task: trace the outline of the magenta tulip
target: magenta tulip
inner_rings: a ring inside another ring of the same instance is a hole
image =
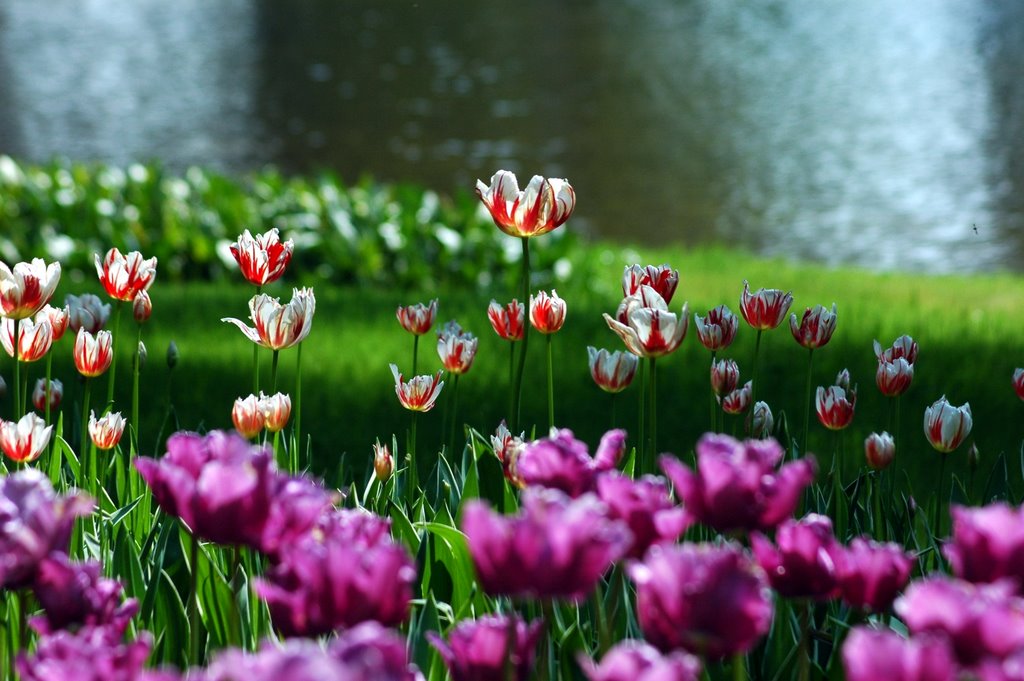
[[[842,559],[842,548],[834,537],[831,520],[826,516],[811,514],[797,521],[787,520],[777,527],[774,547],[764,535],[757,533],[751,535],[751,545],[755,558],[766,574],[773,589],[783,596],[789,598],[808,598],[816,600],[829,600],[838,593],[837,568]]]
[[[614,471],[601,474],[597,479],[597,492],[599,497],[608,507],[610,517],[625,522],[632,533],[633,539],[627,556],[640,559],[651,545],[665,542],[673,543],[688,527],[688,517],[683,509],[673,504],[667,484],[663,479],[647,475],[635,481],[628,476]]]
[[[505,668],[510,652],[514,678],[518,681],[527,681],[534,669],[536,645],[542,633],[543,621],[538,619],[528,624],[516,615],[511,623],[507,616],[494,615],[482,617],[476,620],[463,620],[449,633],[447,641],[433,632],[427,632],[426,637],[432,646],[437,649],[449,671],[452,681],[489,681],[508,678],[505,674]],[[509,633],[514,631],[514,639],[510,646]]]
[[[584,655],[579,656],[580,667],[589,681],[699,681],[701,672],[700,660],[695,656],[682,652],[674,652],[663,656],[656,648],[644,642],[633,640],[624,640],[607,652],[598,664]]]
[[[1012,508],[1001,501],[979,508],[953,506],[950,512],[953,520],[951,540],[943,547],[955,575],[971,583],[987,583],[1009,578],[1016,582],[1018,594],[1024,593],[1024,515],[1020,508]]]
[[[896,543],[882,544],[856,537],[839,559],[837,576],[842,599],[851,606],[863,610],[880,613],[888,610],[900,591],[906,586],[916,561],[913,555],[907,553]]]
[[[916,637],[908,641],[891,630],[877,630],[859,626],[850,632],[843,646],[843,664],[847,681],[956,681],[957,669],[947,644],[942,638]]]

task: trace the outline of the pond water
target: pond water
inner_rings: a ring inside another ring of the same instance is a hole
[[[330,167],[351,181],[365,172],[384,180],[413,180],[450,194],[501,168],[568,178],[577,190],[578,208],[569,228],[648,243],[728,243],[758,252],[879,268],[942,272],[1024,268],[1024,3],[1008,0],[833,1],[811,0],[524,0],[514,4],[471,0],[131,0],[4,0],[0,5],[0,152],[38,161],[58,155],[120,163],[157,157],[176,169],[197,163],[236,173],[272,162],[291,173]]]

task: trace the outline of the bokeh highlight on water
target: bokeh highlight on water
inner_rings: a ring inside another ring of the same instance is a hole
[[[499,168],[570,178],[580,197],[572,228],[634,241],[737,244],[761,253],[888,269],[942,272],[1024,269],[1024,27],[1024,3],[968,0],[820,2],[809,0],[744,3],[715,0],[528,0],[512,5],[465,0],[239,0],[115,3],[102,0],[8,0],[0,6],[0,152],[41,162],[56,155],[118,163],[159,158],[175,169],[196,163],[236,173],[273,162],[291,173],[332,168],[351,181],[365,173],[390,181],[414,180],[446,193],[467,190]]]

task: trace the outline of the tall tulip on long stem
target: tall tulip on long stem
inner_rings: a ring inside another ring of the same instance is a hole
[[[451,321],[438,334],[437,352],[445,369],[453,379],[450,407],[450,437],[448,441],[448,449],[450,453],[455,451],[455,437],[457,420],[459,376],[470,370],[477,351],[479,340],[471,333],[462,330],[456,322]]]
[[[695,313],[694,318],[695,328],[699,342],[711,352],[711,365],[715,366],[718,352],[729,347],[734,340],[738,329],[738,317],[725,305],[721,305],[708,311],[707,315],[703,318]],[[710,399],[712,430],[717,430],[718,401],[715,396],[722,397],[732,390],[727,391],[719,395],[713,384]]]
[[[778,289],[766,289],[762,288],[751,295],[749,288],[749,283],[744,279],[744,287],[740,300],[740,312],[746,322],[758,332],[755,344],[754,362],[752,370],[752,389],[751,402],[755,405],[758,385],[759,357],[762,332],[776,328],[783,322],[793,302],[792,292],[784,293]]]
[[[807,308],[799,322],[795,313],[790,316],[790,326],[793,337],[801,346],[808,349],[808,365],[806,385],[804,435],[801,444],[805,452],[809,450],[808,440],[809,436],[813,359],[814,350],[825,345],[830,341],[835,329],[837,318],[835,302],[830,311],[818,304],[812,308]]]
[[[390,368],[394,377],[396,394],[403,407],[412,412],[410,426],[410,438],[407,444],[408,454],[408,470],[407,499],[411,510],[418,485],[418,462],[415,455],[416,443],[416,413],[430,411],[434,406],[444,384],[441,380],[441,371],[433,376],[423,375],[414,377],[406,382],[395,364],[391,364]]]
[[[562,328],[566,313],[566,302],[558,296],[556,291],[552,290],[551,296],[542,290],[535,296],[530,296],[530,322],[535,329],[547,337],[547,382],[548,404],[549,428],[555,428],[554,415],[553,361],[552,342],[553,334]]]

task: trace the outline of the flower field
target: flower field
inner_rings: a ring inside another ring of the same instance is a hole
[[[10,223],[0,275],[6,393],[0,426],[5,474],[0,480],[0,579],[4,588],[0,664],[7,679],[592,679],[1019,679],[1024,668],[1024,548],[1020,504],[1024,489],[1024,360],[1018,319],[1024,284],[1015,277],[913,277],[766,261],[725,250],[640,249],[567,240],[576,195],[567,181],[535,177],[524,188],[505,170],[477,186],[478,204],[438,202],[429,220],[400,217],[428,199],[409,190],[336,188],[262,175],[251,195],[234,185],[207,205],[190,193],[177,234],[207,261],[171,246],[176,228],[165,220],[156,239],[144,230],[140,196],[151,197],[149,217],[172,210],[174,178],[152,179],[157,171],[19,166],[8,159],[1,166]],[[359,223],[353,243],[374,244],[364,271],[342,265],[352,254],[327,242],[322,222],[287,219],[272,206],[299,205],[319,216],[325,194],[334,198],[330,226]],[[391,197],[390,217],[405,246],[381,236],[379,218],[353,207],[360,197]],[[49,250],[79,209],[89,230],[69,230],[60,264]],[[436,226],[444,219],[465,240],[447,252],[424,246],[453,240]],[[222,181],[196,172],[179,181],[198,188]],[[52,231],[40,242],[26,227],[35,219]]]

